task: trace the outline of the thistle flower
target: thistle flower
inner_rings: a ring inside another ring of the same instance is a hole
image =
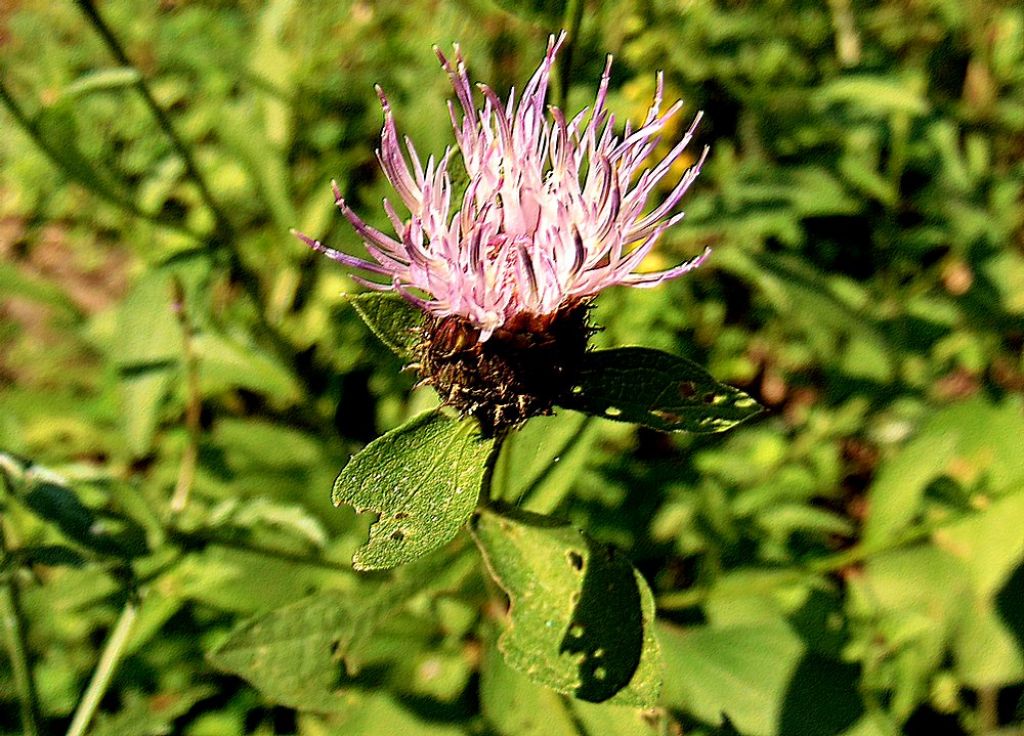
[[[616,285],[651,287],[698,267],[710,251],[668,270],[642,274],[637,269],[664,232],[684,216],[675,208],[700,171],[707,148],[659,204],[648,209],[648,200],[690,142],[701,116],[697,115],[683,137],[659,163],[645,169],[662,130],[681,109],[681,101],[662,111],[663,79],[659,72],[654,99],[643,123],[635,129],[627,122],[621,137],[614,133],[615,117],[605,109],[612,59],[608,58],[592,109],[568,119],[560,109],[545,105],[552,66],[566,35],[549,38],[546,56],[517,100],[514,88],[504,103],[489,86],[478,84],[484,103],[478,110],[463,58],[456,45],[454,63],[435,47],[438,58],[451,80],[460,110],[449,101],[449,111],[468,184],[459,202],[452,175],[453,151],[422,161],[408,137],[403,152],[388,99],[377,87],[385,116],[378,162],[410,215],[405,220],[387,198],[383,206],[396,234],[394,238],[367,224],[351,209],[334,183],[335,203],[362,238],[372,261],[348,255],[296,232],[308,246],[363,274],[352,277],[370,289],[395,291],[427,314],[420,370],[449,403],[481,419],[486,428],[518,423],[530,415],[548,412],[582,356],[591,331],[586,322],[587,306],[603,289]]]

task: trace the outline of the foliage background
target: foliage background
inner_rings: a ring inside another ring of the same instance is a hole
[[[564,94],[572,111],[589,102],[608,51],[616,56],[610,106],[620,118],[642,116],[661,68],[670,94],[707,113],[698,143],[712,145],[711,161],[686,201],[687,219],[664,239],[659,256],[668,265],[714,245],[710,264],[660,289],[610,292],[597,307],[601,344],[643,344],[689,356],[768,406],[768,415],[721,436],[664,435],[566,413],[531,425],[498,466],[504,493],[528,510],[555,512],[624,551],[655,589],[667,672],[662,709],[645,713],[567,701],[506,670],[492,645],[501,602],[477,567],[455,564],[357,577],[348,563],[369,522],[329,503],[330,482],[353,451],[433,403],[344,302],[357,288],[336,265],[314,256],[287,234],[293,226],[357,253],[358,240],[334,211],[327,183],[333,177],[369,217],[385,192],[373,156],[381,118],[372,84],[381,83],[419,150],[439,153],[450,140],[447,81],[429,47],[461,42],[474,76],[501,90],[524,80],[540,58],[547,34],[576,12],[554,0],[319,3],[109,0],[98,7],[135,67],[118,62],[77,3],[9,0],[0,6],[0,424],[4,621],[20,621],[45,731],[64,732],[116,623],[132,610],[120,659],[94,720],[91,734],[580,734],[717,733],[766,734],[1019,733],[1024,729],[1024,363],[1024,11],[1014,2],[941,0],[585,3]],[[211,656],[231,637],[244,659],[245,621],[301,623],[282,635],[295,682],[242,680],[246,665]],[[356,652],[303,678],[303,635],[335,636],[339,615],[375,626]],[[0,731],[20,732],[17,670],[0,667]],[[207,186],[205,193],[139,93],[140,79],[174,126]],[[322,608],[275,617],[270,613],[311,593]],[[325,686],[342,688],[330,707],[302,698]],[[398,590],[371,612],[351,602]],[[175,489],[190,496],[180,513],[167,512]]]

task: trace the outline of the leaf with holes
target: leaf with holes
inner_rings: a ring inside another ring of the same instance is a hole
[[[350,504],[360,513],[370,511],[379,514],[379,519],[371,526],[368,543],[356,551],[352,562],[357,569],[368,570],[388,569],[420,557],[449,542],[469,518],[476,504],[489,460],[494,448],[494,440],[480,438],[475,422],[468,420],[455,420],[439,412],[427,412],[373,441],[350,461],[337,478],[331,497],[335,505]]]
[[[509,666],[545,686],[587,701],[649,707],[656,703],[662,683],[660,648],[653,632],[654,599],[645,581],[626,559],[611,548],[599,544],[573,528],[543,516],[519,512],[502,515],[486,509],[477,516],[471,530],[493,577],[509,595],[511,605],[509,623],[498,644]]]
[[[687,359],[652,349],[637,346],[588,352],[578,379],[569,395],[560,400],[563,407],[619,421],[639,424],[661,431],[685,431],[697,433],[712,433],[726,430],[758,414],[762,409],[753,399],[738,389],[719,383],[700,366]]]
[[[404,359],[412,358],[421,339],[419,330],[423,322],[423,312],[398,295],[389,293],[364,293],[351,298],[350,302],[371,331],[390,349]]]

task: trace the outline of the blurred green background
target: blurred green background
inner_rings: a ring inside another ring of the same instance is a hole
[[[0,586],[8,647],[0,671],[0,732],[20,734],[18,656],[33,670],[42,732],[64,733],[120,612],[137,611],[91,734],[495,734],[1024,734],[1024,11],[1017,2],[922,0],[560,2],[556,0],[341,1],[109,0],[98,5],[103,28],[83,1],[4,0],[0,5],[0,487]],[[321,713],[294,694],[255,688],[210,655],[240,623],[316,592],[399,584],[383,576],[355,577],[348,562],[369,521],[329,504],[331,480],[354,450],[436,401],[365,328],[344,297],[359,289],[338,265],[314,255],[287,233],[292,226],[356,254],[362,246],[331,203],[333,177],[368,221],[382,226],[384,185],[373,157],[382,118],[372,84],[381,83],[419,152],[439,154],[452,138],[445,106],[451,90],[430,46],[460,42],[474,77],[502,92],[525,81],[541,58],[548,34],[576,19],[583,18],[555,94],[573,113],[591,101],[607,52],[616,55],[609,106],[619,120],[642,118],[661,68],[669,97],[707,114],[697,142],[713,147],[709,163],[683,204],[688,217],[663,239],[654,267],[672,265],[712,245],[713,258],[695,273],[654,290],[612,290],[597,302],[600,345],[641,344],[688,356],[766,405],[768,414],[723,436],[671,436],[567,414],[536,421],[506,449],[500,481],[528,509],[559,514],[626,552],[656,591],[666,669],[664,708],[646,713],[572,703],[517,679],[491,654],[489,592],[478,571],[436,573],[436,585],[405,597],[363,651],[364,671],[332,674],[345,696]]]

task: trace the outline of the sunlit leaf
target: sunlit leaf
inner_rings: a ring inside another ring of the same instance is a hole
[[[697,364],[684,358],[639,346],[589,352],[571,394],[560,401],[564,407],[615,420],[639,424],[662,431],[685,431],[699,433],[710,433],[724,431],[762,411],[757,402],[738,389],[721,384]]]
[[[509,666],[550,688],[584,700],[650,707],[656,702],[661,685],[661,657],[653,631],[654,600],[644,579],[621,554],[588,538],[574,528],[534,514],[501,515],[485,509],[475,520],[472,531],[493,576],[509,596],[511,604],[507,628],[498,642]]]
[[[412,357],[421,339],[419,329],[423,321],[423,312],[396,294],[370,292],[352,297],[350,301],[360,316],[375,335],[389,348],[401,357],[407,359]]]
[[[349,504],[359,512],[379,513],[379,519],[371,526],[369,541],[354,554],[353,563],[356,568],[365,570],[386,569],[416,559],[449,542],[467,521],[476,505],[494,442],[479,436],[475,423],[470,420],[457,421],[439,412],[428,412],[375,440],[350,460],[336,480],[332,496],[335,505]]]

